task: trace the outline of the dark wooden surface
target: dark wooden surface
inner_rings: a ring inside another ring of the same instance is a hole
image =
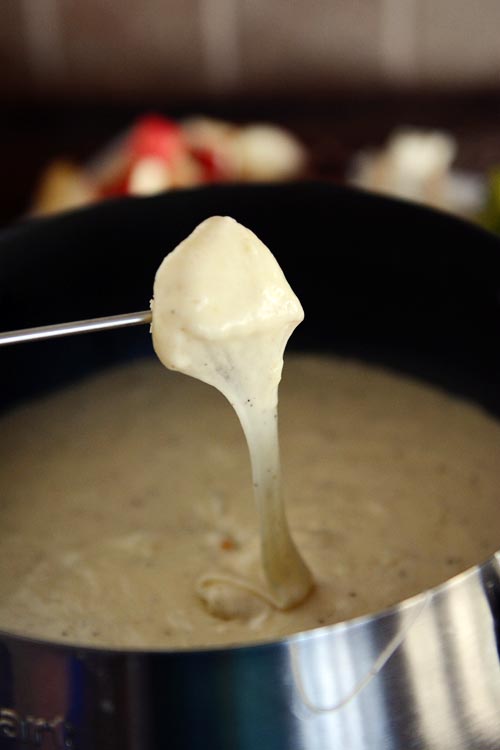
[[[466,169],[483,172],[500,163],[500,93],[488,92],[427,94],[343,95],[320,101],[311,100],[291,101],[201,101],[179,105],[163,102],[128,105],[109,102],[32,102],[28,105],[10,103],[0,108],[0,158],[2,181],[0,187],[0,225],[4,227],[26,211],[38,176],[45,165],[56,157],[64,156],[83,162],[90,158],[115,136],[126,128],[135,117],[146,111],[158,111],[174,117],[202,113],[237,121],[269,120],[285,125],[298,135],[309,149],[312,157],[311,175],[322,178],[342,180],[353,155],[359,148],[381,144],[393,128],[403,125],[446,129],[457,138],[459,146],[457,165]]]

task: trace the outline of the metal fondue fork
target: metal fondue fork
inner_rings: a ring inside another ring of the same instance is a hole
[[[44,339],[54,338],[103,330],[115,329],[144,324],[150,324],[152,320],[152,314],[150,310],[140,312],[104,317],[58,324],[17,330],[0,333],[0,346]]]

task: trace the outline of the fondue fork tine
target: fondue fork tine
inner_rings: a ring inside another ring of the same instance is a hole
[[[0,346],[12,344],[79,334],[111,329],[115,329],[144,324],[150,324],[152,320],[152,314],[150,310],[111,316],[51,325],[17,330],[0,333]]]

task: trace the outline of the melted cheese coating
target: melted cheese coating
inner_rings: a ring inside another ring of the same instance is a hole
[[[164,260],[156,275],[154,287],[152,334],[155,351],[164,366],[192,376],[217,388],[229,401],[238,415],[247,440],[251,460],[255,501],[259,510],[262,558],[267,590],[258,587],[255,582],[222,577],[215,571],[204,576],[197,589],[212,612],[223,617],[239,617],[248,606],[244,592],[268,599],[278,608],[287,609],[303,601],[312,589],[312,577],[290,535],[282,496],[277,421],[278,388],[283,366],[283,352],[291,333],[304,316],[302,308],[275,259],[267,248],[252,232],[228,217],[213,217],[205,221]]]

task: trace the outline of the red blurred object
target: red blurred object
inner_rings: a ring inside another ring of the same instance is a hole
[[[98,194],[100,198],[109,198],[126,195],[127,194],[128,178],[128,174],[124,174],[120,179],[109,183],[104,183],[99,189]]]
[[[137,124],[133,127],[128,139],[127,147],[132,161],[147,157],[157,157],[169,162],[187,148],[184,136],[180,127],[173,121],[158,115],[147,115],[139,120]]]
[[[163,161],[167,167],[187,153],[187,144],[181,128],[173,121],[159,115],[151,114],[140,118],[128,132],[114,155],[108,163],[109,175],[104,177],[101,182],[99,193],[104,198],[129,194],[131,173],[141,160],[153,158]]]
[[[204,179],[208,182],[219,182],[230,181],[232,176],[230,167],[222,156],[213,149],[205,148],[191,148],[191,154],[202,167]]]

